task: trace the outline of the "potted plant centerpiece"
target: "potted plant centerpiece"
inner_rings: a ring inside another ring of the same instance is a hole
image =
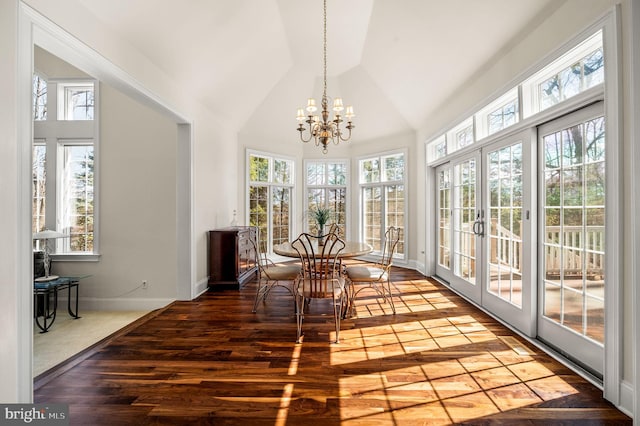
[[[324,226],[329,220],[332,214],[331,209],[322,207],[318,207],[311,212],[313,218],[316,221],[318,229],[318,244],[323,246],[323,238],[319,238],[324,234]]]

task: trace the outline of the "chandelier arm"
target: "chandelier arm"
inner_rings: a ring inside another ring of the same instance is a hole
[[[300,133],[300,138],[303,143],[307,143],[310,142],[313,137],[313,134],[311,120],[307,120],[308,125],[309,123],[309,127],[310,128],[306,129],[302,123],[300,123],[297,129]],[[304,134],[305,130],[309,132],[308,138],[305,139]]]
[[[340,129],[338,132],[338,137],[341,141],[346,142],[351,138],[351,130],[354,126],[351,125],[349,121],[349,125],[346,126],[348,133],[347,137],[345,139],[342,135],[342,131]]]

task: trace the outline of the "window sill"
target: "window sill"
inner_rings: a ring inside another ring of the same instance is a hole
[[[60,262],[98,262],[101,256],[100,254],[90,253],[80,253],[78,254],[52,254],[51,257],[53,261]]]

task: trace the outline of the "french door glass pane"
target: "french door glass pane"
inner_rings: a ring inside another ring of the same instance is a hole
[[[450,257],[451,247],[450,235],[451,225],[451,218],[450,214],[451,210],[451,169],[447,168],[440,171],[438,175],[439,219],[438,224],[439,232],[438,245],[438,263],[449,270],[451,261]]]
[[[487,233],[489,241],[488,266],[489,270],[488,291],[506,301],[520,307],[522,306],[522,255],[523,251],[522,232],[522,195],[523,191],[522,176],[522,144],[518,143],[489,153],[488,158],[489,217]]]
[[[473,232],[473,225],[475,220],[476,206],[476,175],[477,171],[475,158],[455,165],[454,170],[454,193],[456,198],[453,206],[454,220],[454,274],[464,279],[474,285],[476,281],[476,254],[475,250],[476,244],[476,237]]]
[[[605,193],[604,118],[600,117],[568,128],[544,137],[544,223],[545,227],[543,240],[544,254],[544,305],[543,314],[548,318],[582,335],[603,343],[604,333],[604,288],[605,282],[604,267],[605,245]]]

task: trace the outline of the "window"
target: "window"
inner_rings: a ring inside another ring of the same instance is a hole
[[[282,243],[290,240],[292,196],[294,177],[294,162],[290,159],[277,158],[271,155],[253,152],[248,152],[248,206],[249,224],[259,228],[259,243],[262,251],[270,251],[273,245]]]
[[[475,114],[475,119],[477,138],[480,139],[498,132],[511,126],[519,122],[519,105],[518,88],[515,87],[491,103]]]
[[[343,236],[347,235],[346,223],[347,199],[348,165],[347,160],[312,160],[305,163],[306,174],[305,185],[306,190],[307,208],[310,213],[319,207],[329,208],[333,212],[333,216],[330,220],[328,224],[335,223],[342,229]],[[311,233],[318,233],[317,225],[311,215],[307,215],[307,230]]]
[[[32,175],[32,231],[37,232],[46,228],[59,231],[70,237],[55,240],[57,255],[92,255],[97,253],[95,229],[95,141],[96,121],[94,115],[95,90],[93,81],[76,82],[72,83],[52,81],[48,82],[36,73],[33,85],[34,131]],[[67,124],[67,120],[91,120],[81,126]],[[47,98],[47,89],[58,96],[59,102],[55,102],[55,96]],[[40,242],[34,241],[34,249],[40,249]],[[64,102],[60,102],[60,96],[64,96]],[[62,106],[64,113],[59,112]]]
[[[446,157],[448,153],[446,135],[444,134],[435,139],[427,145],[427,150],[426,154],[428,162],[432,160],[435,160]]]
[[[46,217],[46,148],[45,141],[41,140],[36,140],[33,145],[32,154],[33,158],[32,175],[32,232],[36,233],[46,229],[45,221]],[[39,250],[41,241],[39,240],[34,240],[34,249]]]
[[[466,126],[461,129],[456,131],[454,140],[455,142],[455,147],[459,149],[460,148],[467,146],[473,143],[473,128],[471,124],[468,125],[464,125]]]
[[[38,74],[34,74],[33,81],[33,119],[37,121],[47,120],[47,81],[42,76]]]
[[[59,197],[59,215],[62,232],[70,236],[70,238],[61,239],[60,244],[64,246],[63,252],[69,253],[93,253],[94,227],[93,219],[94,215],[94,148],[92,142],[59,142],[59,154],[62,158],[62,162]]]
[[[94,83],[91,81],[82,81],[80,82],[60,82],[57,84],[58,92],[58,120],[94,120]]]
[[[527,108],[523,111],[525,118],[529,116],[558,104],[588,89],[596,86],[604,82],[604,62],[602,38],[602,32],[600,31],[589,38],[550,64],[523,83],[523,105]]]
[[[404,230],[406,210],[405,191],[406,166],[404,153],[393,153],[359,160],[359,177],[361,204],[361,238],[373,247],[375,253],[381,250],[385,232],[388,227],[393,226]],[[404,258],[405,252],[404,248],[405,238],[404,232],[401,232],[401,238],[398,244],[397,255]]]

